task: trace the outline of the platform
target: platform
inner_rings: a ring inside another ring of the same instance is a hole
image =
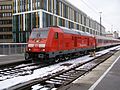
[[[13,54],[15,55],[10,55],[0,56],[0,65],[8,64],[11,63],[20,61],[24,61],[25,59],[24,58],[24,54]]]
[[[79,78],[72,83],[64,87],[59,89],[60,90],[120,90],[120,51],[119,51],[115,54],[113,54],[115,55],[111,57],[103,63],[98,66],[90,72],[85,75],[84,76]]]
[[[116,60],[112,65],[113,66],[110,66],[107,70],[95,83],[96,84],[93,84],[91,88],[88,90],[120,90],[120,57],[117,59]]]

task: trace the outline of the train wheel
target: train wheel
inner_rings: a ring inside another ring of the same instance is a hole
[[[25,60],[30,60],[30,57],[28,53],[25,53]]]
[[[69,57],[65,56],[67,57],[64,57],[65,60],[69,60]]]
[[[58,57],[56,57],[55,60],[56,63],[60,61],[60,58]]]
[[[47,63],[51,64],[54,63],[55,59],[56,58],[49,58],[51,59],[47,60]]]

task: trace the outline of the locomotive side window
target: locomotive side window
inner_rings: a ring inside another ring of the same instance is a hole
[[[56,32],[55,35],[55,39],[58,39],[58,32]]]

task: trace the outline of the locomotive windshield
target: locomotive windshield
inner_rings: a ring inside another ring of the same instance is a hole
[[[47,38],[48,34],[48,30],[33,30],[31,34],[30,38],[34,39],[37,38]]]

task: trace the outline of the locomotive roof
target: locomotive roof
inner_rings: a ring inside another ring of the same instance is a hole
[[[93,35],[89,34],[89,33],[78,30],[74,29],[67,29],[69,28],[59,26],[59,28],[60,28],[64,31],[62,32],[68,33],[81,35],[86,36],[92,36],[93,38]]]
[[[46,28],[33,28],[33,30],[49,30],[47,26]]]
[[[72,30],[77,32],[81,35],[86,36],[90,36],[94,37],[94,36],[87,32],[79,31],[81,30],[72,29]]]
[[[69,29],[65,27],[60,27],[63,31],[64,33],[77,34],[79,35],[79,33],[74,31],[74,30]]]
[[[96,35],[95,37],[98,39],[111,40],[113,40],[120,41],[119,39],[117,39],[110,37],[100,36]]]

